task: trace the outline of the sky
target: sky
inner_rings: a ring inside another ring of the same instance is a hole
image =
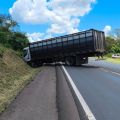
[[[73,33],[80,31],[87,30],[92,28],[104,31],[107,36],[110,32],[115,29],[120,28],[120,7],[119,9],[120,1],[118,0],[1,0],[0,3],[0,14],[10,14],[14,20],[16,20],[18,23],[22,32],[25,32],[31,42],[39,40],[45,39],[56,36]]]

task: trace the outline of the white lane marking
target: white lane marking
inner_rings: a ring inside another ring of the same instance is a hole
[[[109,71],[103,68],[100,69],[104,71],[106,72],[110,72]]]
[[[120,73],[115,72],[110,70],[104,69],[106,68],[100,68],[106,72],[111,72],[112,73],[120,76]]]
[[[71,85],[79,101],[85,113],[88,120],[96,120],[96,119],[92,112],[87,104],[79,91],[76,86],[69,74],[63,65],[62,64],[62,69],[63,69]]]
[[[120,76],[120,73],[110,71],[113,73]]]

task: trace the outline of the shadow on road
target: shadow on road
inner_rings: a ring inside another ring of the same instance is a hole
[[[48,64],[44,64],[44,66],[59,66],[63,65],[69,67],[84,68],[88,68],[86,69],[91,68],[101,68],[99,66],[89,65],[90,64],[78,65],[65,65],[64,63],[60,64],[61,63],[55,63],[57,64],[53,63],[52,64],[50,63],[46,63]]]
[[[89,69],[94,68],[101,68],[99,66],[87,65],[81,65],[77,66],[79,65],[75,66],[69,66],[65,65],[65,66],[69,67],[73,67],[76,68],[74,67],[79,68],[85,68]]]
[[[101,68],[99,66],[87,65],[82,65],[79,67],[86,68]]]

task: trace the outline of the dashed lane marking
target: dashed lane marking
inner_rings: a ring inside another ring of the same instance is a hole
[[[110,70],[104,69],[106,68],[100,68],[106,72],[111,72],[112,73],[120,76],[120,73],[115,72]]]

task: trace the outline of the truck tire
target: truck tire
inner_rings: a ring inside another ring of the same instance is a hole
[[[43,63],[38,61],[39,62],[31,62],[31,67],[39,67],[43,65]]]
[[[31,67],[36,67],[36,66],[35,62],[32,62],[30,63]]]
[[[69,66],[76,65],[76,60],[74,56],[69,56],[71,57],[66,57],[65,60],[65,64]]]

